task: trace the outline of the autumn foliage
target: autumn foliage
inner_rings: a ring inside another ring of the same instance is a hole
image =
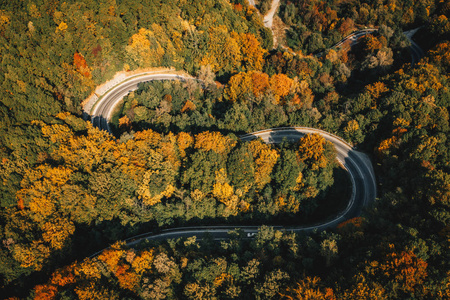
[[[263,63],[263,57],[266,51],[262,48],[260,43],[252,33],[243,33],[239,34],[233,31],[229,31],[228,27],[222,26],[212,27],[209,30],[209,36],[210,42],[206,54],[201,61],[201,65],[209,65],[215,73],[221,70],[235,71],[241,68],[248,71],[254,70],[259,71],[262,69]]]
[[[450,103],[450,1],[439,1],[281,1],[275,21],[276,40],[262,22],[258,9],[266,12],[271,0],[256,1],[256,8],[241,0],[89,1],[12,1],[2,1],[0,12],[0,170],[0,294],[6,298],[15,294],[37,299],[321,299],[445,299],[450,297],[449,237],[450,227],[449,111]],[[116,244],[94,257],[81,259],[116,241],[139,233],[186,225],[286,223],[315,225],[326,214],[334,215],[348,203],[340,203],[346,184],[336,181],[345,170],[337,168],[334,147],[318,135],[306,135],[298,143],[266,144],[261,139],[243,143],[236,137],[253,131],[281,126],[309,126],[335,133],[369,156],[375,168],[378,200],[364,209],[363,216],[344,221],[333,230],[295,234],[262,227],[254,237],[236,229],[220,242],[205,238],[170,239],[165,242],[149,241],[132,249]],[[199,81],[150,82],[129,96],[111,125],[117,136],[98,130],[80,118],[82,100],[90,95],[102,96],[95,86],[140,68],[162,68],[198,75]],[[376,33],[329,48],[345,36],[361,28],[378,28]],[[413,39],[423,49],[411,48],[404,31],[419,28]],[[76,259],[81,260],[52,272],[52,268]],[[37,277],[40,283],[27,292]]]
[[[331,300],[335,300],[336,298],[331,288],[324,287],[320,282],[320,277],[306,277],[306,278],[297,283],[296,287],[288,290],[289,294],[287,295],[282,295],[285,297],[282,299],[297,300],[316,300],[320,299]]]
[[[53,285],[39,285],[35,287],[35,294],[34,299],[37,300],[50,300],[55,299],[55,297],[57,293],[57,287]]]
[[[195,142],[194,147],[206,151],[212,150],[219,154],[224,154],[230,151],[234,146],[236,142],[232,140],[228,137],[223,136],[218,132],[206,132],[208,131],[195,135]]]
[[[357,228],[363,227],[362,226],[364,222],[364,218],[360,217],[354,217],[356,218],[352,218],[341,223],[336,227],[339,228],[343,228],[351,224],[352,225]]]
[[[300,161],[304,161],[310,159],[318,161],[322,156],[324,150],[325,138],[318,134],[307,134],[302,138],[302,142],[299,148],[299,153],[298,158]]]
[[[77,52],[74,55],[74,61],[73,63],[76,69],[84,76],[88,78],[92,77],[91,76],[91,72],[83,55]]]
[[[277,104],[280,100],[281,99],[286,96],[290,93],[294,83],[292,79],[290,79],[287,75],[283,74],[274,74],[270,79],[270,84],[271,88],[274,93],[275,97],[275,103]]]
[[[381,271],[383,271],[385,276],[391,280],[396,282],[399,284],[399,288],[408,293],[420,289],[425,289],[422,285],[427,276],[427,263],[410,251],[402,251],[400,252],[393,252],[388,254],[385,261],[380,266]]]
[[[274,104],[278,104],[285,97],[294,91],[295,85],[294,80],[283,74],[277,74],[270,77],[267,74],[259,72],[246,72],[248,73],[241,72],[231,78],[225,92],[231,101],[241,101],[245,102],[251,96],[255,97],[255,103],[258,97],[270,91],[274,94]]]
[[[255,161],[255,182],[258,188],[262,188],[271,181],[271,174],[274,167],[279,157],[279,153],[275,149],[271,149],[268,145],[257,139],[250,142],[249,147],[250,151],[251,151]]]

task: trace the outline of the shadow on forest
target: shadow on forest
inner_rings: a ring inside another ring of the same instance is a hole
[[[278,212],[274,215],[261,212],[255,212],[251,215],[222,217],[194,217],[188,220],[183,220],[181,216],[165,221],[164,226],[159,226],[155,221],[131,224],[123,224],[120,219],[105,220],[92,224],[78,224],[71,243],[59,251],[53,253],[48,263],[41,272],[33,274],[33,280],[27,274],[21,277],[9,286],[17,286],[18,281],[22,283],[20,290],[13,291],[15,295],[19,295],[21,291],[27,291],[32,288],[27,282],[38,283],[43,283],[51,271],[59,267],[70,264],[74,259],[80,260],[108,247],[114,242],[126,239],[141,234],[151,232],[157,233],[166,228],[193,226],[203,226],[238,225],[247,226],[254,225],[258,226],[266,224],[275,225],[288,225],[295,226],[313,224],[319,222],[339,213],[348,201],[351,191],[351,184],[345,170],[338,168],[333,170],[334,184],[328,189],[320,194],[317,198],[313,199],[316,203],[314,210],[310,212],[288,213]],[[277,143],[283,140],[282,133],[273,131],[268,138],[269,143]],[[93,120],[94,126],[98,127],[102,124],[106,124],[106,119],[96,116]],[[298,141],[300,135],[292,135],[285,141],[290,142]],[[196,127],[192,129],[198,132],[206,129],[201,127]],[[205,130],[213,130],[211,127]],[[26,278],[26,282],[22,282]]]
[[[136,132],[141,131],[148,130],[152,130],[162,134],[167,134],[170,132],[174,133],[181,132],[187,132],[193,135],[197,134],[202,132],[209,131],[219,132],[224,135],[233,134],[237,136],[246,133],[242,131],[229,130],[229,129],[219,128],[217,124],[197,125],[196,124],[192,125],[191,124],[181,127],[173,123],[168,126],[162,123],[158,123],[156,124],[145,121],[140,121],[136,123],[135,122],[132,131]],[[111,133],[118,139],[123,135],[129,134],[131,133],[119,128],[115,123],[109,123],[109,128],[111,129]],[[95,126],[102,129],[106,128],[106,120],[101,117],[95,117],[94,122]],[[105,124],[100,127],[98,124]]]
[[[137,226],[128,224],[124,226],[119,219],[115,218],[116,219],[103,221],[96,224],[86,225],[88,224],[77,224],[73,237],[70,243],[66,243],[62,249],[52,252],[47,262],[39,272],[23,273],[20,277],[3,288],[4,294],[1,296],[7,297],[12,295],[25,298],[29,295],[29,291],[36,285],[43,284],[47,281],[50,275],[54,270],[71,264],[75,261],[81,261],[95,253],[106,248],[116,241],[120,241],[143,232],[152,230],[156,226],[156,222],[152,225],[148,223]]]

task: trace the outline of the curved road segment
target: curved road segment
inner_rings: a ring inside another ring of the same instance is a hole
[[[303,135],[316,133],[321,135],[335,146],[337,159],[342,166],[348,171],[352,182],[352,193],[348,204],[345,210],[330,220],[307,227],[294,227],[285,229],[293,231],[302,231],[316,229],[322,230],[330,227],[334,227],[345,220],[358,216],[361,212],[363,208],[375,200],[376,196],[376,183],[375,176],[370,159],[364,154],[355,150],[345,141],[339,137],[319,129],[303,127],[288,127],[284,128],[279,128],[269,129],[248,134],[240,137],[244,141],[248,141],[256,138],[260,138],[266,143],[280,143],[284,140],[295,142],[299,140]]]
[[[422,57],[424,56],[424,52],[423,51],[417,43],[416,44],[412,38],[421,27],[420,27],[407,31],[404,32],[404,33],[410,42],[411,44],[409,48],[411,53],[412,62],[413,66],[415,63],[419,62]]]
[[[364,154],[355,150],[344,140],[330,133],[317,129],[301,127],[280,128],[270,129],[247,134],[239,138],[244,141],[260,138],[267,143],[279,143],[285,139],[292,141],[296,141],[306,134],[317,133],[321,135],[328,141],[334,144],[337,154],[337,158],[341,165],[349,172],[352,183],[352,191],[351,198],[345,210],[333,218],[311,226],[293,227],[276,227],[280,229],[296,232],[318,230],[322,230],[333,227],[350,218],[358,216],[364,207],[376,199],[376,186],[375,175],[369,158]],[[198,80],[192,77],[166,73],[150,74],[143,73],[127,80],[117,85],[102,96],[91,110],[91,120],[95,126],[110,132],[108,123],[115,108],[125,96],[132,91],[137,90],[139,83],[155,80]],[[227,238],[228,231],[238,228],[242,229],[248,238],[254,237],[258,230],[258,226],[237,226],[220,226],[177,228],[164,231],[157,234],[148,233],[128,239],[126,244],[134,245],[144,240],[158,240],[170,238],[201,236],[207,232],[215,240],[222,240]]]
[[[351,47],[352,47],[358,43],[360,37],[379,31],[375,28],[367,28],[354,32],[347,36],[337,43],[329,48],[338,48],[348,41]],[[421,27],[404,32],[411,44],[410,49],[412,64],[413,65],[418,62],[424,55],[423,49],[413,41],[412,37]],[[264,26],[271,29],[273,34],[272,26],[274,16],[278,8],[279,4],[279,0],[272,0],[271,8],[266,14],[263,18],[263,22]],[[249,5],[256,7],[254,0],[248,0]],[[314,56],[320,57],[324,55],[325,51],[318,53]],[[296,54],[289,51],[291,53]],[[275,35],[274,40],[275,42]]]
[[[192,77],[161,72],[157,74],[153,73],[147,73],[143,73],[132,77],[118,84],[103,95],[94,105],[90,112],[90,117],[94,126],[104,129],[110,132],[109,122],[116,107],[125,96],[131,92],[137,90],[140,83],[155,80],[188,80],[186,79],[197,80]]]
[[[359,38],[360,38],[366,35],[371,34],[378,31],[378,29],[364,29],[355,32],[345,37],[340,41],[331,47],[332,48],[338,48],[348,41],[350,41],[350,46],[353,46],[358,43]]]

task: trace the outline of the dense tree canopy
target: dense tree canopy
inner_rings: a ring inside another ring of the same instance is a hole
[[[259,1],[256,9],[241,0],[171,0],[51,1],[5,1],[0,4],[0,152],[0,288],[2,296],[44,299],[213,299],[449,299],[450,271],[450,144],[449,135],[450,1],[281,1],[278,24],[287,25],[286,39],[277,40],[283,46],[272,50],[272,35],[260,19],[270,6],[270,1]],[[376,201],[360,215],[326,231],[295,234],[263,226],[253,238],[238,230],[229,232],[230,239],[218,242],[207,237],[143,242],[131,248],[121,241],[137,234],[179,226],[225,224],[312,224],[335,215],[346,205],[350,183],[336,161],[334,147],[319,135],[306,135],[297,142],[269,145],[258,139],[242,143],[238,135],[277,126],[306,126],[319,128],[338,135],[371,157],[377,177],[378,193]],[[82,120],[81,103],[99,85],[112,78],[115,73],[162,67],[175,68],[197,76],[200,80],[147,82],[126,97],[111,120],[114,136]],[[425,57],[411,65],[409,42],[401,32],[421,26],[414,39],[426,51]],[[356,44],[329,48],[355,29],[375,26],[379,31],[360,38]],[[86,258],[109,245],[113,245],[94,256]]]

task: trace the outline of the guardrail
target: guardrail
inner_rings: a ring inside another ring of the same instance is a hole
[[[306,130],[311,131],[309,130],[315,131],[323,135],[327,135],[337,139],[344,143],[349,147],[353,149],[355,147],[342,138],[336,135],[323,130],[309,127],[277,127],[279,128],[274,128],[266,129],[246,134],[239,136],[239,138],[243,139],[241,138],[251,137],[261,133],[274,132],[278,131],[295,130],[295,131]]]
[[[87,115],[91,115],[92,111],[100,100],[117,87],[124,83],[139,77],[149,75],[162,73],[167,74],[171,74],[178,75],[183,78],[188,78],[191,76],[185,73],[178,70],[172,69],[166,69],[168,70],[163,70],[145,71],[141,73],[135,73],[136,71],[130,74],[126,74],[125,72],[119,72],[111,79],[95,89],[95,90],[89,97],[84,100],[83,110]],[[191,78],[194,79],[194,77]]]

